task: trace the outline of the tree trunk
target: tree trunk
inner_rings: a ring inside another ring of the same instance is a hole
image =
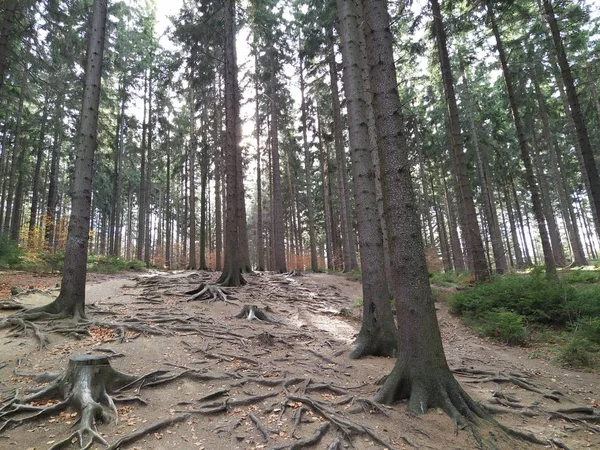
[[[40,132],[37,145],[36,161],[33,179],[31,203],[30,208],[28,232],[28,243],[29,247],[33,247],[35,238],[35,228],[37,223],[40,183],[40,176],[42,163],[44,152],[44,148],[48,118],[47,119],[49,99],[46,95],[44,102],[44,106],[42,111]]]
[[[551,0],[543,0],[545,16],[550,28],[562,77],[567,93],[572,119],[574,123],[585,170],[590,187],[591,199],[594,203],[596,212],[595,219],[596,230],[600,230],[600,219],[597,214],[600,213],[600,177],[591,145],[586,125],[581,109],[573,78],[552,5]]]
[[[548,167],[559,199],[561,210],[561,214],[566,227],[571,251],[571,255],[574,265],[579,266],[588,264],[581,243],[577,222],[572,221],[568,210],[572,207],[567,196],[567,189],[562,170],[559,164],[557,152],[551,130],[550,123],[545,102],[537,79],[537,75],[535,72],[532,78],[543,128],[543,133],[548,155],[549,162]]]
[[[189,196],[188,210],[189,218],[189,255],[188,270],[193,270],[197,269],[196,252],[196,190],[195,176],[196,166],[195,162],[198,142],[197,142],[195,116],[195,95],[193,87],[190,85],[189,99],[190,105],[190,142],[188,148],[188,166]],[[193,80],[193,70],[190,76],[190,80]]]
[[[256,127],[255,131],[256,135],[256,187],[257,191],[256,195],[257,211],[256,239],[257,263],[257,271],[265,271],[264,232],[262,198],[262,182],[261,159],[261,144],[260,140],[261,130],[261,125],[258,74],[255,74],[255,115]],[[258,72],[258,55],[255,53],[255,70]]]
[[[121,81],[120,98],[121,96],[120,108],[115,136],[115,156],[113,174],[114,172],[113,200],[110,230],[110,254],[117,257],[120,255],[120,242],[121,232],[120,223],[122,219],[123,209],[121,198],[122,192],[122,157],[124,141],[125,127],[126,88],[124,76]]]
[[[170,136],[169,131],[167,131],[166,144],[167,151],[166,152],[166,172],[165,215],[166,226],[165,247],[165,265],[167,269],[171,269],[172,263],[172,217],[171,194],[171,159]]]
[[[283,207],[279,154],[278,127],[277,95],[275,83],[275,74],[272,72],[270,81],[271,121],[271,131],[272,175],[273,197],[272,195],[273,206],[272,211],[273,229],[274,263],[273,270],[278,273],[283,273],[287,272],[286,264],[284,238],[284,230]]]
[[[342,132],[341,109],[338,88],[338,76],[335,58],[333,51],[333,44],[331,44],[329,59],[329,69],[332,99],[334,135],[338,181],[338,185],[340,212],[340,220],[342,233],[344,269],[345,273],[351,271],[358,269],[358,264],[356,258],[356,251],[350,208],[349,194],[347,184],[346,159]]]
[[[145,184],[146,160],[146,147],[147,125],[146,118],[147,106],[148,77],[146,72],[144,72],[144,87],[143,110],[142,137],[142,141],[140,150],[141,154],[140,169],[140,182],[138,200],[138,222],[137,245],[137,259],[142,261],[144,257],[145,231],[146,226],[145,219],[145,213],[146,197],[147,193]]]
[[[202,271],[208,269],[206,261],[207,233],[207,194],[206,196],[208,177],[209,167],[210,163],[208,149],[208,141],[207,130],[209,127],[207,109],[207,103],[206,98],[203,107],[202,133],[201,162],[201,173],[200,226],[200,262],[199,267]]]
[[[308,218],[308,228],[311,263],[311,272],[319,272],[316,245],[315,216],[314,212],[312,186],[311,178],[312,170],[312,159],[309,148],[307,133],[308,124],[307,121],[308,117],[307,104],[305,96],[304,63],[303,57],[301,54],[299,59],[300,71],[301,115],[302,127],[302,139],[304,154],[304,170],[306,189],[306,203]]]
[[[70,220],[65,253],[65,261],[60,293],[56,300],[45,307],[37,308],[38,312],[46,312],[71,317],[76,321],[85,317],[85,295],[87,252],[90,224],[90,214],[94,155],[97,144],[97,130],[100,99],[101,81],[107,11],[107,0],[95,0],[93,6],[93,14],[88,41],[84,96],[79,124],[77,147],[75,162],[71,216]],[[30,313],[35,313],[36,309],[32,309]]]
[[[225,286],[239,286],[246,282],[241,274],[238,221],[238,203],[236,197],[239,193],[237,183],[244,183],[242,179],[237,179],[239,173],[236,166],[241,162],[238,132],[239,128],[238,123],[240,119],[237,89],[237,67],[235,41],[235,0],[225,0],[224,4],[225,26],[225,43],[224,52],[225,62],[224,66],[226,127],[225,144],[226,178],[227,187],[226,202],[226,211],[225,263],[224,270],[217,282]]]
[[[318,148],[318,153],[321,175],[321,179],[323,194],[325,228],[326,240],[326,250],[327,268],[330,270],[334,270],[334,256],[333,231],[331,226],[332,214],[329,194],[328,157],[323,140],[323,131],[321,127],[321,118],[318,109],[317,111]]]
[[[525,178],[529,190],[531,194],[532,205],[539,233],[544,255],[544,260],[548,277],[553,279],[557,277],[555,262],[543,212],[543,207],[535,177],[531,159],[530,147],[525,135],[518,105],[512,82],[512,78],[510,74],[502,40],[499,31],[494,14],[491,0],[486,0],[488,17],[490,21],[495,38],[497,51],[502,67],[504,78],[521,152],[521,156],[525,169]]]
[[[444,187],[444,198],[446,210],[448,217],[448,223],[450,239],[450,243],[453,265],[455,271],[462,271],[466,270],[466,264],[465,266],[464,256],[458,231],[458,225],[456,217],[456,211],[455,204],[451,201],[451,197],[447,185],[445,176],[442,175],[442,179]]]
[[[469,259],[472,264],[475,278],[481,281],[489,278],[489,273],[477,218],[471,185],[469,178],[463,151],[462,137],[453,79],[446,41],[446,35],[439,5],[438,0],[431,0],[433,19],[433,25],[438,47],[438,52],[447,107],[451,138],[452,160],[457,181],[459,205],[464,212],[463,220],[464,224],[463,231]]]
[[[374,165],[371,155],[368,122],[368,99],[366,94],[371,89],[363,83],[363,71],[368,69],[364,54],[364,38],[359,27],[362,22],[362,11],[359,4],[353,0],[337,0],[344,69],[344,83],[347,101],[350,146],[354,186],[354,194],[358,226],[362,275],[363,309],[362,325],[351,358],[360,358],[368,355],[385,356],[394,356],[396,352],[396,329],[392,314],[384,258],[383,238],[377,202]]]
[[[469,125],[471,141],[476,159],[484,206],[494,257],[494,264],[497,274],[506,274],[507,268],[506,254],[502,237],[495,204],[495,197],[492,185],[491,187],[488,161],[482,153],[479,142],[478,134],[473,115],[473,107],[471,100],[469,89],[469,82],[465,68],[461,60],[461,69],[463,76],[464,99],[466,114]]]
[[[440,407],[456,421],[462,423],[466,420],[474,420],[476,415],[485,416],[455,380],[448,366],[444,353],[431,290],[420,228],[420,221],[410,174],[409,151],[403,129],[393,52],[389,17],[386,0],[372,0],[364,2],[366,37],[378,141],[381,158],[384,207],[390,240],[390,256],[395,277],[391,280],[396,306],[396,312],[399,326],[398,360],[381,389],[374,397],[377,402],[390,403],[398,399],[408,399],[408,409],[414,413],[423,414],[430,408]]]

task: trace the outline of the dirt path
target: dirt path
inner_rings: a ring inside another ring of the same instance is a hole
[[[438,410],[417,418],[406,413],[403,403],[384,410],[387,415],[360,408],[359,398],[369,398],[376,390],[375,382],[388,373],[395,361],[376,357],[352,362],[347,356],[360,322],[339,312],[355,306],[361,295],[360,284],[337,275],[317,274],[298,277],[263,274],[251,275],[247,286],[230,290],[229,302],[187,302],[182,292],[198,286],[200,282],[216,279],[215,274],[182,272],[139,276],[92,276],[88,284],[87,299],[89,315],[93,320],[139,326],[147,333],[128,332],[120,343],[116,331],[100,325],[91,329],[90,335],[76,341],[72,336],[52,333],[48,349],[40,350],[32,337],[14,336],[7,330],[0,330],[0,368],[0,394],[6,399],[12,389],[36,385],[23,372],[64,371],[70,355],[115,351],[110,363],[120,371],[137,375],[161,368],[182,376],[167,384],[143,388],[139,394],[149,405],[128,404],[119,407],[120,422],[98,425],[98,429],[109,443],[146,425],[192,410],[197,411],[182,423],[153,433],[125,448],[149,450],[169,449],[194,450],[285,448],[322,430],[326,422],[306,401],[312,400],[332,413],[333,420],[342,419],[367,428],[385,447],[364,433],[351,438],[355,449],[475,449],[478,445],[468,429],[456,433],[453,423]],[[496,416],[500,422],[546,439],[554,439],[571,449],[600,448],[600,428],[591,422],[568,422],[549,413],[563,407],[597,407],[600,393],[600,376],[563,369],[541,359],[529,359],[527,348],[510,348],[483,341],[467,329],[441,305],[438,314],[449,362],[463,385],[476,400],[508,411]],[[0,449],[45,449],[69,434],[69,427],[78,419],[72,410],[4,431],[0,436]],[[349,440],[342,430],[357,435],[351,426],[330,426],[315,448],[327,448],[339,439],[345,449]],[[279,323],[256,322],[232,317],[245,305],[258,305]],[[37,294],[21,300],[37,304],[52,300],[52,295]],[[18,276],[0,273],[0,285],[18,284]],[[499,448],[544,448],[524,443],[508,445],[500,438]],[[207,400],[197,401],[208,394],[216,395],[208,402],[222,409],[206,414]],[[50,277],[39,283],[34,287],[54,287],[57,281]]]

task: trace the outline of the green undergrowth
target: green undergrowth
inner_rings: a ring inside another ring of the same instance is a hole
[[[494,277],[488,282],[457,290],[448,300],[451,312],[460,316],[464,323],[481,335],[511,345],[527,345],[533,348],[532,357],[545,356],[567,366],[600,370],[600,270],[592,267],[580,270],[565,270],[560,273],[558,282],[547,280],[543,269],[537,268],[526,274],[512,274]]]
[[[0,239],[0,268],[18,270],[29,272],[44,273],[48,273],[61,272],[64,266],[65,258],[65,251],[24,251],[11,241],[4,241]],[[87,266],[87,272],[106,273],[110,274],[128,271],[146,271],[145,265],[142,261],[136,260],[128,260],[115,257],[92,255],[88,255]]]
[[[0,234],[0,269],[5,268],[3,269],[11,268],[19,264],[23,256],[22,252],[16,243],[9,238],[6,234]]]
[[[88,255],[88,259],[87,268],[89,272],[102,273],[109,273],[107,274],[129,271],[145,271],[146,269],[144,262],[136,259],[128,260],[114,257],[95,255]]]

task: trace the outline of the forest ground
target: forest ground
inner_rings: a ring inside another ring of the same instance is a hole
[[[114,350],[111,366],[128,374],[141,374],[160,369],[194,374],[156,387],[141,387],[140,395],[149,405],[128,404],[119,407],[120,421],[97,426],[99,431],[109,443],[144,426],[191,409],[201,411],[208,399],[198,400],[211,393],[210,405],[224,405],[223,412],[191,415],[188,420],[153,433],[124,448],[145,450],[174,449],[187,450],[282,449],[311,436],[326,422],[309,403],[311,399],[334,421],[315,448],[327,448],[339,437],[343,448],[349,448],[341,430],[356,435],[354,424],[365,427],[388,446],[376,442],[366,433],[352,438],[353,449],[476,449],[478,445],[469,429],[457,431],[451,420],[438,409],[417,417],[407,413],[403,402],[375,412],[356,399],[370,398],[377,389],[376,382],[389,372],[395,361],[387,358],[348,359],[353,339],[360,326],[360,283],[336,274],[307,274],[295,277],[262,273],[247,276],[249,285],[231,290],[229,302],[188,301],[184,292],[218,276],[204,271],[115,275],[88,274],[87,310],[91,318],[106,322],[141,323],[160,335],[128,332],[120,343],[114,330],[102,326],[90,328],[90,336],[80,340],[51,332],[47,349],[40,349],[34,338],[0,330],[0,396],[7,398],[9,391],[37,385],[23,374],[65,370],[70,355],[85,354],[107,354],[107,349]],[[567,421],[552,412],[571,407],[597,408],[600,400],[600,375],[558,367],[545,355],[527,347],[510,347],[480,339],[438,302],[438,316],[448,360],[462,386],[479,402],[507,412],[495,415],[499,422],[522,431],[533,432],[538,438],[556,440],[546,448],[600,448],[600,426],[588,421]],[[0,434],[1,449],[44,449],[68,435],[78,415],[70,409],[58,415],[27,422]],[[57,292],[58,275],[0,272],[0,299],[8,297],[12,286],[35,290],[16,297],[26,305],[40,305],[52,300]],[[246,305],[257,305],[279,323],[259,322],[233,318]],[[545,448],[523,442],[508,441],[500,436],[497,447],[517,449]],[[99,443],[90,448],[104,448]]]

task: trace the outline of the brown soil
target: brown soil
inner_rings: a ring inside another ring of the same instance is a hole
[[[419,417],[408,414],[402,402],[381,412],[365,411],[355,412],[356,407],[341,400],[371,397],[377,389],[375,382],[388,373],[395,362],[391,359],[372,358],[356,361],[347,359],[360,324],[357,303],[362,294],[359,283],[333,274],[308,274],[298,277],[262,273],[248,276],[248,286],[230,290],[229,302],[187,302],[183,292],[197,287],[201,281],[216,280],[216,274],[181,272],[168,274],[126,275],[90,275],[86,301],[91,319],[124,323],[130,320],[170,334],[160,335],[129,333],[122,343],[115,342],[115,331],[105,327],[92,327],[90,336],[82,340],[51,333],[49,347],[41,351],[32,336],[15,336],[8,330],[0,330],[0,372],[0,396],[6,398],[11,390],[31,387],[36,384],[22,372],[64,371],[70,355],[99,353],[98,349],[111,349],[124,356],[111,358],[112,367],[128,374],[143,374],[160,368],[177,373],[191,368],[197,374],[212,375],[215,379],[203,382],[184,377],[157,387],[143,387],[140,394],[149,406],[133,404],[119,407],[120,421],[97,426],[99,431],[109,443],[153,422],[175,416],[181,411],[200,408],[198,404],[185,404],[217,390],[226,389],[228,402],[270,393],[274,396],[246,406],[228,406],[226,411],[210,415],[194,414],[187,421],[151,434],[124,448],[150,450],[168,449],[199,450],[282,448],[313,435],[325,420],[308,407],[295,431],[293,415],[307,403],[286,400],[283,385],[265,386],[258,381],[302,379],[286,388],[291,395],[317,400],[339,416],[370,429],[387,447],[382,446],[365,434],[352,437],[353,449],[479,449],[471,430],[456,431],[453,422],[438,409]],[[440,304],[438,314],[448,359],[467,393],[483,404],[500,401],[508,412],[494,416],[503,424],[522,431],[533,432],[539,439],[552,439],[570,449],[600,448],[600,428],[591,421],[573,422],[551,416],[559,408],[580,407],[597,408],[600,397],[600,375],[569,370],[542,359],[531,359],[528,348],[515,348],[484,341],[468,330]],[[73,410],[59,415],[26,423],[0,434],[0,449],[44,449],[68,435],[78,416]],[[55,295],[59,276],[35,276],[19,273],[0,273],[0,286],[51,289],[47,294],[35,292],[16,298],[26,304],[47,304]],[[232,318],[245,305],[257,305],[279,323],[258,322]],[[498,448],[525,449],[542,447],[504,438],[497,427],[485,430],[496,435]],[[348,448],[346,437],[334,425],[314,448],[326,448],[337,438],[342,439],[342,448]],[[265,443],[251,416],[257,418],[267,431],[269,441]],[[518,387],[511,379],[528,383]],[[352,309],[350,317],[339,311]],[[6,297],[6,291],[0,291],[0,298]]]

